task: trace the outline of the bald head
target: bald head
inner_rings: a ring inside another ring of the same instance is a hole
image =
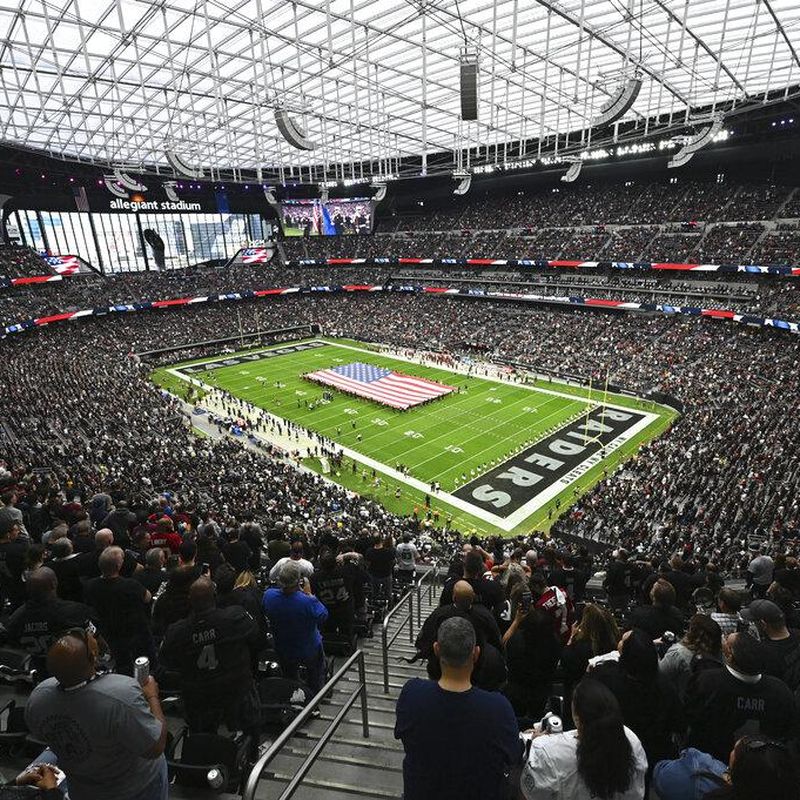
[[[97,644],[92,635],[87,633],[86,643],[79,636],[72,634],[67,634],[59,638],[50,648],[47,655],[47,668],[49,672],[59,683],[62,687],[69,688],[89,679],[95,674],[95,663],[97,651]]]
[[[208,576],[202,576],[196,580],[192,584],[189,591],[189,602],[191,610],[196,613],[206,611],[214,607],[216,602],[215,597],[215,588],[214,584]]]
[[[40,567],[29,574],[26,583],[28,594],[31,599],[40,600],[56,594],[57,588],[57,577],[54,571],[47,567]]]
[[[464,580],[458,580],[453,587],[453,603],[459,608],[463,610],[469,609],[474,602],[475,596],[474,590],[470,583]]]
[[[121,548],[114,546],[110,546],[102,551],[98,559],[98,566],[103,577],[114,577],[119,575],[121,569],[124,561],[124,553]]]
[[[114,541],[114,534],[109,528],[103,528],[95,533],[95,545],[96,549],[101,550],[106,548],[112,545]]]

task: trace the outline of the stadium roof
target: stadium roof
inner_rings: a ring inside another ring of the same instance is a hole
[[[0,139],[62,155],[127,166],[164,164],[167,149],[195,165],[248,168],[381,160],[389,172],[391,159],[512,141],[544,141],[573,131],[572,143],[588,136],[590,121],[624,81],[638,73],[644,81],[639,96],[624,120],[641,120],[641,131],[687,119],[688,109],[726,110],[800,83],[800,2],[787,0],[339,0],[0,0]],[[479,56],[480,94],[478,122],[460,121],[459,58],[464,48]],[[317,147],[311,151],[294,150],[281,136],[275,122],[275,107],[286,109]]]

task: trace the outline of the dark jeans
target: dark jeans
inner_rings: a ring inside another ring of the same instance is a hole
[[[317,694],[325,683],[325,661],[323,649],[320,645],[316,651],[310,658],[302,660],[287,659],[279,655],[278,660],[285,678],[299,681],[299,670],[302,665],[306,670],[306,682],[313,694]]]
[[[373,602],[385,601],[389,605],[391,604],[392,588],[392,575],[384,577],[378,577],[370,575],[373,593]]]

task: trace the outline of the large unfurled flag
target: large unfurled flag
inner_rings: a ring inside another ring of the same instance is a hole
[[[450,393],[454,391],[454,387],[380,367],[359,362],[352,363],[306,374],[307,379],[402,410]]]

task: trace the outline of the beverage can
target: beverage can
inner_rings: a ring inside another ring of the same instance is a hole
[[[148,681],[150,673],[150,665],[149,658],[144,656],[135,658],[134,666],[135,676],[138,683],[142,686]]]

